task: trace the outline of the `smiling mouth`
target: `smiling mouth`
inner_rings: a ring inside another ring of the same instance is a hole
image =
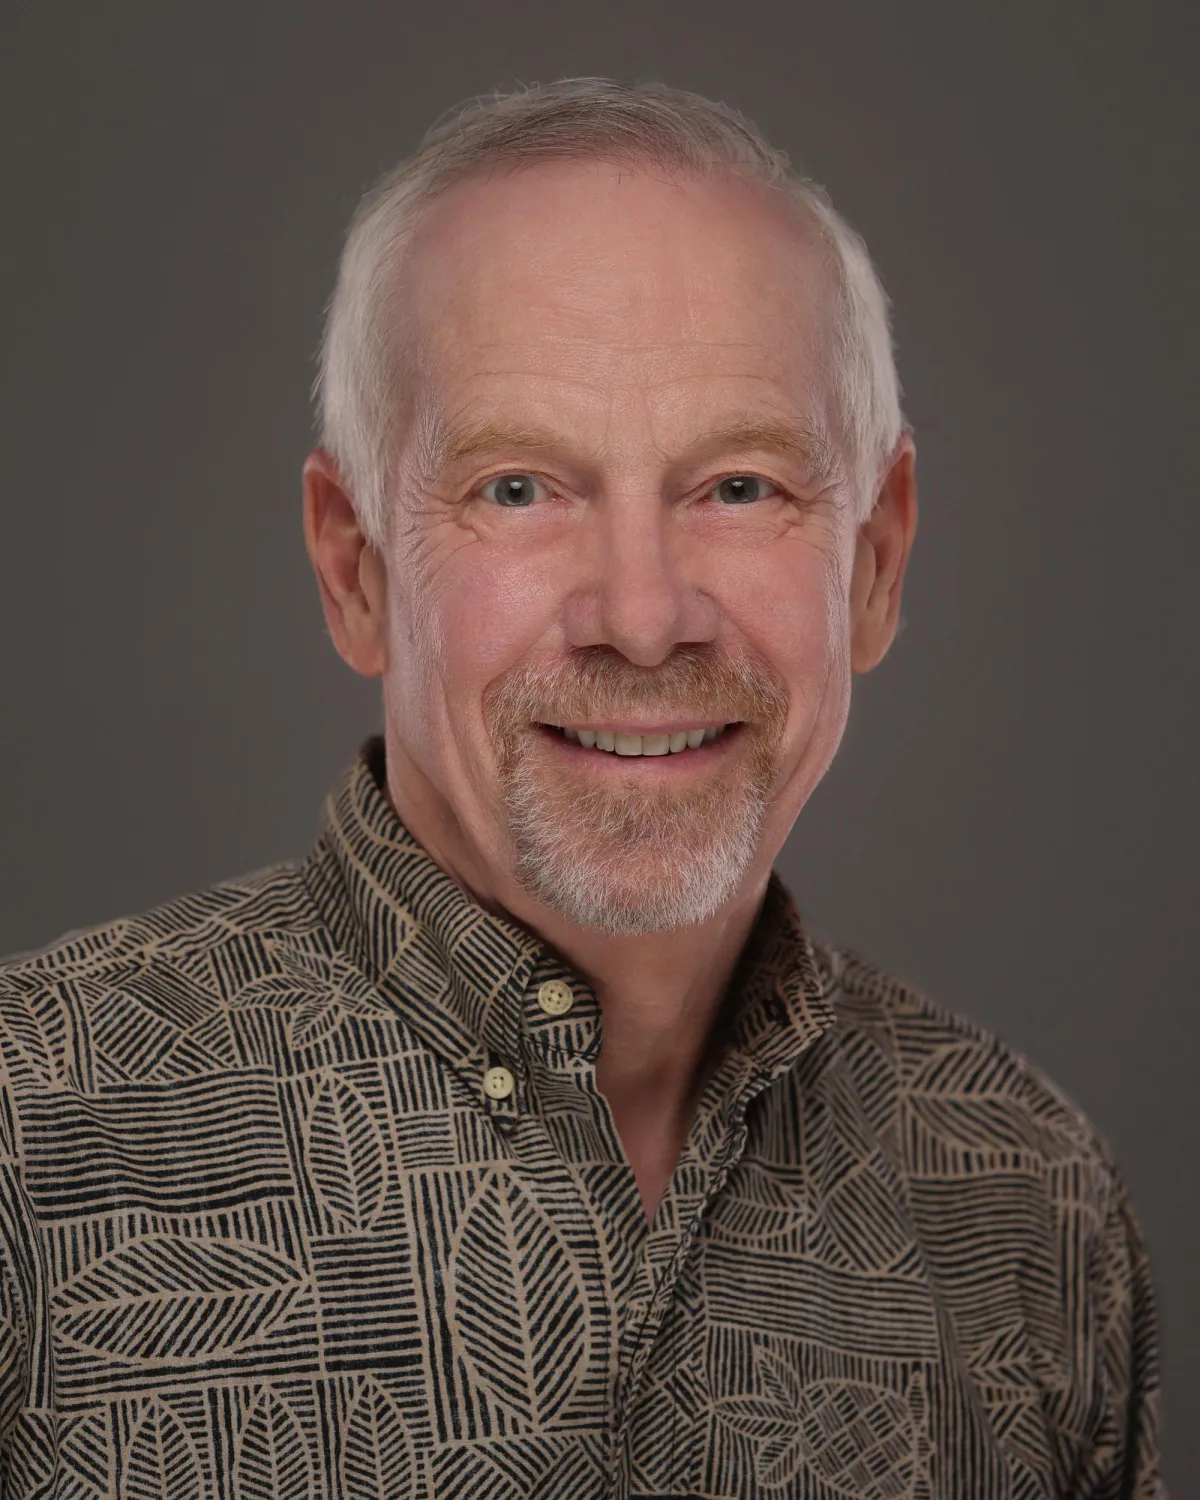
[[[631,733],[570,728],[545,723],[542,727],[568,742],[589,750],[626,757],[657,757],[693,751],[715,743],[738,724],[724,724],[673,732]]]

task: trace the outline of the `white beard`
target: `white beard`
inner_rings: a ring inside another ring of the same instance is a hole
[[[573,923],[617,934],[638,935],[700,924],[715,914],[742,886],[759,846],[770,789],[741,766],[736,780],[728,774],[689,794],[591,789],[581,794],[571,786],[547,787],[531,757],[525,755],[505,783],[505,805],[517,855],[517,872],[525,890]]]
[[[731,657],[710,646],[682,645],[657,668],[639,668],[609,647],[582,648],[548,667],[526,664],[493,684],[485,698],[485,713],[499,749],[501,793],[521,882],[529,893],[576,924],[630,936],[684,927],[708,920],[741,886],[754,859],[777,778],[777,757],[787,713],[787,689],[765,662],[745,655]],[[633,776],[622,785],[603,785],[548,765],[535,738],[548,732],[541,725],[594,717],[617,721],[649,708],[662,716],[738,725],[743,743],[699,785],[684,791],[638,786]]]

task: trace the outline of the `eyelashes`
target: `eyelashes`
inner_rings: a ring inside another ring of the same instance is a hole
[[[523,471],[511,471],[494,476],[484,482],[479,491],[484,498],[503,508],[526,508],[534,503],[539,491],[546,494],[546,485],[536,476]]]
[[[529,471],[504,471],[483,481],[474,492],[483,500],[500,508],[525,509],[554,497],[546,481]],[[702,499],[733,508],[749,506],[782,494],[780,487],[773,481],[752,472],[736,472],[715,481],[700,495]]]

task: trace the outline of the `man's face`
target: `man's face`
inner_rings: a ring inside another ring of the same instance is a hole
[[[844,461],[837,451],[821,351],[830,285],[795,208],[737,179],[667,181],[662,173],[597,164],[551,163],[463,183],[434,205],[421,226],[404,272],[418,382],[389,519],[385,688],[391,791],[403,816],[449,827],[493,891],[512,883],[570,920],[622,932],[675,927],[706,918],[764,873],[838,745],[848,711],[854,527]]]

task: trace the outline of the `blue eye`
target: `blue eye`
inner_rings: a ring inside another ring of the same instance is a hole
[[[721,503],[732,505],[748,504],[761,499],[770,492],[772,487],[764,479],[751,475],[734,475],[724,479],[715,486],[713,493]]]
[[[482,492],[484,497],[499,505],[509,507],[524,507],[533,504],[538,492],[538,481],[530,475],[522,473],[511,473],[498,476],[486,482]]]

